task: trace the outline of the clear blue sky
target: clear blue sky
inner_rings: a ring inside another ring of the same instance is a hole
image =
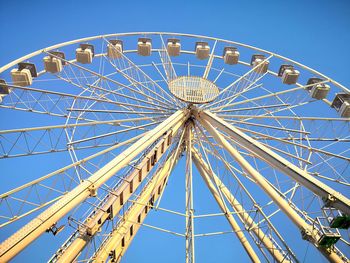
[[[317,0],[313,1],[202,1],[193,0],[181,1],[80,1],[19,1],[0,0],[0,31],[2,36],[0,43],[0,65],[3,65],[21,56],[36,50],[53,44],[84,37],[102,34],[137,31],[162,31],[191,33],[219,37],[253,45],[281,54],[311,67],[350,87],[349,67],[350,53],[350,1]],[[144,229],[127,254],[124,262],[182,262],[183,254],[177,254],[176,249],[181,249],[184,244],[180,239]],[[247,260],[234,236],[226,235],[222,239],[214,237],[198,241],[197,262],[243,262]],[[32,249],[16,257],[15,262],[38,262],[47,259],[50,255],[45,249],[45,242],[51,242],[45,238]],[[182,186],[183,181],[178,181],[168,188],[168,194]],[[209,206],[214,205],[208,193],[208,200],[200,200]],[[3,169],[0,161],[0,176],[6,176]],[[206,191],[198,181],[198,191]],[[0,231],[0,239],[3,241],[5,233]],[[0,192],[7,188],[0,183]],[[158,249],[159,255],[151,255]],[[306,246],[306,242],[300,241],[302,246]],[[295,239],[299,239],[298,232]]]

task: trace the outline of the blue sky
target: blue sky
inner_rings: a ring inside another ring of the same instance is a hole
[[[218,37],[245,43],[278,53],[307,65],[327,75],[348,87],[350,83],[348,66],[350,57],[350,1],[297,1],[182,1],[25,1],[12,1],[0,0],[0,31],[2,35],[0,43],[0,65],[3,65],[21,56],[41,48],[65,41],[89,36],[112,33],[139,31],[159,31],[192,33]],[[135,242],[126,256],[125,262],[179,262],[183,255],[177,255],[176,250],[183,247],[182,240],[176,239],[172,240],[173,250],[168,247],[163,234],[145,230]],[[235,250],[239,245],[236,239],[226,235],[221,239],[209,238],[204,241],[198,241],[198,262],[230,262],[239,257],[240,262],[248,261],[241,249]],[[37,262],[47,258],[42,249],[44,242],[50,239],[43,239],[42,244],[34,249],[21,254],[15,261],[20,262],[30,257],[32,262]],[[154,243],[159,249],[159,255],[145,260],[145,253],[152,253],[157,249],[150,243],[153,239],[158,239]],[[184,182],[179,181],[168,187],[168,193]],[[198,191],[207,191],[198,181]],[[0,192],[7,187],[0,184]],[[5,237],[0,233],[1,240]],[[209,206],[214,203],[208,201]]]

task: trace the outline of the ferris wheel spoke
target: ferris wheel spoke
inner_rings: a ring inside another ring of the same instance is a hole
[[[286,120],[315,121],[336,121],[345,122],[346,125],[350,120],[350,118],[338,118],[328,117],[308,116],[297,116],[299,115],[291,116],[283,116],[277,115],[277,116],[257,115],[252,115],[251,118],[258,119],[273,119]],[[247,115],[230,115],[226,114],[221,116],[225,116],[229,118],[238,119],[247,118]]]
[[[102,80],[94,75],[91,77],[95,80],[93,82],[89,81],[86,81],[86,83],[81,83],[80,81],[77,83],[72,80],[79,80],[79,78],[77,77],[68,77],[67,73],[65,78],[64,76],[63,78],[63,73],[65,73],[65,70],[63,70],[62,73],[56,75],[57,78],[70,84],[82,90],[79,94],[80,95],[84,95],[85,92],[89,96],[95,96],[97,95],[98,97],[108,99],[107,96],[111,94],[111,90],[103,89],[102,87],[100,88],[101,94],[97,94],[95,86],[99,84],[103,85],[102,84]],[[118,101],[114,95],[113,97],[113,101]],[[73,65],[69,65],[69,66],[72,70],[70,71],[73,71],[72,66]],[[83,70],[79,69],[79,71],[84,72]]]
[[[78,140],[69,142],[68,145],[73,145],[89,141],[104,138],[109,136],[116,135],[127,132],[135,130],[144,130],[148,131],[150,129],[144,129],[147,127],[156,125],[162,122],[160,121],[156,122],[154,122],[140,125],[136,126],[128,126],[128,128],[120,130],[97,135],[90,137],[86,137],[83,139]]]
[[[30,112],[42,114],[47,114],[52,116],[61,117],[67,117],[64,111],[64,107],[60,104],[68,105],[72,98],[64,95],[66,94],[54,94],[46,92],[41,90],[24,88],[23,87],[11,86],[12,91],[0,105],[1,109],[2,108],[25,111]]]
[[[51,153],[66,151],[68,150],[66,136],[64,132],[66,129],[70,129],[78,127],[81,127],[102,125],[113,126],[128,122],[153,120],[153,118],[147,117],[141,118],[133,118],[116,120],[104,121],[85,122],[69,124],[27,128],[8,130],[0,130],[0,159],[4,158],[21,157],[31,155]],[[105,147],[110,144],[94,144],[93,146],[75,147],[75,150],[86,149],[93,147]],[[128,131],[120,131],[120,133]]]
[[[212,47],[211,53],[208,60],[207,64],[205,68],[205,70],[202,77],[205,79],[207,79],[209,75],[214,59],[214,54],[217,42],[217,41],[216,39],[213,45],[213,49]]]
[[[291,105],[286,107],[282,107],[279,109],[271,111],[267,111],[264,113],[257,115],[262,117],[267,116],[268,116],[276,120],[279,120],[278,116],[277,116],[273,114],[278,113],[284,111],[289,110],[289,111],[298,107],[301,107],[311,103],[315,102],[315,100],[311,100],[311,101],[300,102],[294,105]],[[234,115],[222,114],[219,112],[217,112],[217,115],[221,117],[228,117],[232,118],[234,116],[238,116],[239,119],[243,119],[243,121],[247,121],[252,119],[256,116],[257,116],[256,114],[252,115],[247,114],[245,115]]]
[[[290,131],[287,131],[287,128],[282,123],[280,120],[274,120],[278,123],[279,127],[280,128],[284,130],[288,135],[288,137],[294,138]],[[289,105],[287,106],[283,106],[279,108],[281,109],[275,110],[275,112],[282,111],[286,109],[288,109],[293,113],[295,113],[291,110],[291,106]],[[266,113],[264,114],[270,114],[272,115],[271,111],[270,111],[265,108],[260,108],[263,109]],[[254,101],[252,103],[258,107],[263,107],[258,103]],[[282,99],[277,96],[279,102],[284,103],[285,103]],[[299,156],[298,150],[295,146],[295,154]],[[303,129],[302,123],[300,121],[300,125],[299,129]],[[294,105],[293,103],[294,108],[295,107],[299,106],[298,104]],[[267,131],[268,134],[270,130],[270,129],[266,129]],[[310,146],[310,142],[308,139],[307,142]],[[308,138],[307,134],[306,133],[306,138]],[[251,130],[250,128],[249,133]],[[306,104],[301,104],[304,105]],[[264,127],[267,128],[269,127]]]
[[[213,83],[216,83],[219,79],[225,70],[225,68],[222,68],[219,72],[215,79],[214,78]]]
[[[236,94],[248,89],[253,86],[266,75],[266,73],[262,74],[260,74],[257,70],[261,65],[270,59],[274,55],[270,55],[270,56],[252,68],[244,74],[242,75],[223,89],[221,90],[219,94],[219,98],[216,102],[208,104],[209,105],[203,108],[209,108],[214,109],[218,108],[218,106],[213,108],[213,106],[222,104],[222,103],[227,101],[228,100],[233,101],[234,97],[235,99]],[[226,93],[229,92],[228,96],[224,93]],[[227,103],[225,104],[229,104],[231,103]]]
[[[324,156],[320,153],[316,153],[317,157],[321,160],[319,162],[315,163],[309,167],[308,168],[308,169],[313,175],[323,179],[335,182],[341,184],[350,186],[349,180],[350,182],[349,176],[347,176],[347,169],[349,168],[350,162],[349,157],[347,161],[340,163],[338,160],[337,165],[332,164],[331,162],[333,161],[334,157]],[[349,149],[341,153],[342,154],[348,153],[349,155]],[[334,176],[332,177],[328,174],[332,173]],[[321,168],[324,171],[320,172]],[[322,174],[327,174],[327,176],[323,175]]]
[[[231,103],[237,98],[240,96],[243,96],[244,93],[252,90],[257,88],[261,88],[263,85],[262,83],[258,84],[257,83],[265,77],[268,73],[267,72],[256,78],[253,78],[253,80],[247,80],[250,81],[246,84],[240,85],[244,87],[242,87],[238,88],[240,89],[232,95],[226,98],[230,100],[225,104],[229,104]]]
[[[298,140],[302,141],[306,141],[327,142],[350,142],[350,138],[315,138],[307,137],[309,138],[301,137],[302,138],[298,137],[274,137],[265,134],[264,137],[254,137],[254,139],[259,140],[275,140],[273,139],[284,141],[289,140],[294,141]],[[251,132],[251,130],[240,128],[238,129],[244,130],[248,132]],[[253,131],[252,133],[254,133]]]
[[[67,111],[85,112],[104,113],[108,114],[109,113],[123,114],[138,115],[153,115],[158,116],[156,115],[161,115],[166,116],[173,112],[166,113],[157,111],[151,112],[153,111],[132,111],[114,110],[109,110],[91,109],[73,108],[68,108]],[[153,120],[153,117],[149,117],[152,118]]]
[[[163,103],[168,101],[162,96],[158,94],[157,93],[157,97],[151,96],[152,93],[154,96],[154,91],[145,85],[147,83],[151,83],[152,85],[157,82],[152,80],[150,81],[142,82],[141,80],[137,80],[134,78],[139,78],[138,74],[132,72],[132,68],[124,69],[124,70],[117,67],[117,65],[108,58],[105,56],[103,56],[113,67],[118,73],[130,82],[130,85],[134,87],[138,92],[134,92],[134,94],[141,94],[149,100],[151,101],[155,101],[162,105],[164,106],[162,107],[170,107],[170,103]],[[131,88],[128,84],[129,89]]]
[[[257,244],[257,248],[263,252],[262,248],[266,249],[274,259],[278,262],[290,262],[286,253],[276,246],[276,241],[274,240],[263,231],[245,210],[235,197],[232,195],[228,189],[219,178],[219,177],[212,172],[208,167],[203,160],[200,160],[198,154],[195,154],[194,157],[195,163],[201,175],[206,178],[207,183],[209,188],[218,195],[220,191],[225,197],[228,201],[231,206],[234,210],[242,224],[243,224],[250,234],[254,235],[258,240],[254,242]],[[248,246],[247,251],[251,254],[250,257],[252,260],[257,256],[252,248],[249,244],[244,236],[241,239],[242,244]],[[243,235],[242,230],[238,229],[232,229],[238,235]],[[211,180],[217,185],[219,191],[217,191],[214,186],[210,187]],[[224,210],[226,216],[230,215]],[[212,178],[212,179],[209,178],[210,173]]]
[[[137,140],[143,137],[147,133],[143,133],[125,141],[120,142],[111,146],[108,148],[80,160],[41,177],[34,180],[0,195],[0,209],[1,213],[0,218],[7,220],[0,220],[0,228],[18,220],[50,204],[59,199],[73,187],[79,184],[82,179],[80,174],[78,178],[76,174],[78,170],[83,171],[84,164],[87,164],[96,158],[103,156],[119,148],[132,143]],[[37,205],[23,206],[30,203],[37,203]],[[14,213],[15,208],[19,209]]]
[[[292,145],[305,149],[311,152],[316,152],[324,154],[333,157],[339,158],[350,162],[350,158],[342,155],[333,153],[328,151],[302,144],[295,142],[296,141],[300,140],[300,138],[299,137],[291,138],[290,137],[286,138],[277,138],[277,137],[258,132],[246,129],[240,127],[236,127],[239,129],[245,132],[261,136],[262,137],[254,137],[255,140],[273,140]]]
[[[278,126],[269,125],[257,123],[251,122],[239,121],[235,120],[231,120],[223,118],[226,121],[240,125],[241,124],[249,126],[253,126],[265,128],[270,129],[274,129],[283,131],[288,132],[296,133],[301,134],[310,134],[310,132],[309,131],[292,129],[288,128],[282,128]]]
[[[146,100],[145,100],[121,93],[111,90],[107,90],[97,86],[93,85],[88,85],[91,87],[97,90],[105,91],[111,94],[113,94],[117,96],[118,97],[122,97],[126,99],[132,100],[136,102],[140,102],[144,104],[147,104],[152,106],[156,109],[160,109],[160,108],[168,110],[177,110],[174,108],[172,108],[168,106],[164,106],[150,102]]]
[[[176,102],[172,96],[168,93],[157,83],[138,66],[132,61],[122,52],[121,54],[120,52],[121,58],[124,61],[124,65],[129,65],[130,69],[128,70],[128,74],[123,74],[123,76],[135,83],[140,83],[141,81],[141,77],[139,76],[143,76],[144,80],[151,81],[152,85],[151,84],[151,88],[144,86],[143,87],[150,92],[155,96],[159,97],[165,102],[169,103],[169,105],[171,105],[175,102]],[[109,42],[105,39],[104,37],[104,41]],[[166,99],[165,97],[169,98],[170,100]],[[138,79],[138,81],[135,80]]]
[[[98,233],[97,229],[102,227],[107,221],[118,219],[119,212],[128,202],[132,195],[136,193],[137,189],[152,171],[157,162],[161,160],[162,155],[164,155],[171,144],[167,143],[169,138],[165,134],[157,143],[142,159],[136,167],[130,171],[117,186],[111,188],[104,199],[98,203],[93,211],[86,217],[82,223],[85,227],[76,233],[74,233],[68,238],[69,242],[65,243],[55,254],[52,259],[54,258],[60,262],[68,262],[77,258],[78,256],[87,245]],[[157,189],[158,196],[165,189],[166,181],[161,177],[168,176],[172,169],[170,163],[178,161],[179,152],[172,151],[168,156],[164,162],[160,165],[161,169],[156,171],[152,176],[154,182],[162,182],[162,185],[154,185],[154,189]],[[138,198],[137,201],[133,201],[132,204],[136,206],[140,206],[149,208],[150,201],[148,200]],[[132,217],[128,218],[124,217],[125,221],[132,221],[134,230],[133,235],[135,234],[139,226],[134,224],[136,220],[139,225],[142,221]],[[148,164],[154,156],[157,156],[151,164],[148,170]],[[149,188],[152,183],[148,183]],[[183,144],[179,141],[179,145]],[[104,243],[101,242],[102,247]]]
[[[268,94],[256,97],[251,98],[247,98],[241,101],[235,102],[236,103],[227,104],[217,107],[210,107],[211,111],[216,111],[221,110],[228,107],[235,107],[235,106],[247,103],[250,103],[259,100],[267,99],[268,98],[277,97],[280,95],[281,95],[297,91],[302,90],[306,88],[310,87],[314,84],[310,84],[308,85],[293,87],[292,88],[281,91],[276,92],[272,92]],[[329,80],[325,80],[321,82],[320,83],[320,84],[324,84],[329,82]]]
[[[171,173],[174,166],[178,161],[181,152],[177,151],[178,147],[175,148],[171,152],[164,162],[155,172],[141,193],[136,196],[135,200],[128,200],[132,203],[128,210],[121,216],[117,215],[123,221],[115,226],[106,236],[104,240],[99,247],[90,258],[96,258],[106,260],[111,253],[112,252],[111,260],[119,258],[124,254],[137,232],[139,226],[142,225],[148,226],[154,229],[184,237],[185,235],[164,229],[148,225],[143,223],[148,213],[149,209],[154,208],[154,204],[157,200],[164,192],[167,180]],[[133,229],[132,234],[128,235],[129,229]],[[182,140],[180,140],[178,145],[182,145]],[[121,242],[125,245],[120,246]],[[136,175],[140,173],[137,170]],[[143,166],[147,166],[145,162]]]
[[[103,75],[87,68],[77,64],[71,61],[69,61],[65,59],[60,58],[54,55],[52,55],[52,56],[60,59],[66,63],[67,63],[70,65],[72,65],[97,77],[101,80],[104,80],[114,84],[120,87],[127,89],[140,95],[147,95],[143,92],[138,90],[132,89],[130,87],[108,77],[105,75]],[[153,94],[157,96],[159,95],[156,92],[152,91]],[[163,98],[166,102],[166,99],[162,97],[162,100]],[[153,100],[155,99],[153,98],[152,98]],[[151,78],[150,80],[152,80]]]
[[[249,85],[249,88],[245,89],[243,93],[243,91],[239,92],[235,92],[229,95],[230,96],[225,96],[223,99],[215,101],[215,105],[220,104],[218,103],[223,103],[225,101],[229,99],[233,99],[233,100],[241,94],[242,94],[247,91],[250,91],[254,89],[259,88],[263,86],[263,83],[259,83],[261,84]],[[208,106],[202,107],[203,109],[207,109],[211,108],[213,103],[209,103]],[[220,72],[217,78],[214,80],[218,80],[216,79],[221,76]],[[257,79],[256,83],[258,81]],[[215,84],[215,81],[214,82]]]
[[[153,107],[117,102],[109,100],[85,96],[75,95],[67,93],[24,87],[14,86],[10,85],[13,90],[6,100],[0,105],[0,107],[12,109],[17,109],[24,110],[32,112],[48,114],[50,115],[64,117],[67,115],[65,111],[73,102],[73,100],[90,101],[115,105],[120,106],[128,106],[138,108],[148,109],[155,110]],[[16,94],[15,89],[23,92],[18,95]],[[29,97],[27,100],[23,99],[25,93]],[[58,113],[54,112],[58,110]],[[160,111],[165,111],[163,110],[157,110]]]
[[[87,199],[91,195],[91,191],[95,191],[97,189],[117,172],[138,155],[142,151],[156,140],[161,135],[173,128],[172,132],[176,133],[179,128],[188,117],[188,112],[183,110],[179,110],[170,117],[131,146],[125,150],[102,168],[82,182],[65,195],[57,202],[52,205],[39,215],[40,220],[35,218],[9,238],[2,243],[0,254],[1,260],[8,260],[17,254],[25,247],[28,245],[47,229],[47,226],[54,224],[56,222],[77,205]],[[24,231],[26,235],[21,234]],[[28,232],[29,228],[32,230]]]
[[[179,159],[182,152],[184,151],[183,147],[185,144],[184,138],[186,130],[185,127],[182,131],[180,136],[179,137],[177,145],[175,151],[175,156],[180,156],[176,159],[173,159],[170,164],[169,169],[169,171],[172,171],[174,168],[178,159]],[[157,203],[155,206],[156,209],[158,209],[160,205],[160,203],[162,199],[164,191],[160,194],[160,195],[158,199]],[[165,181],[165,186],[166,184],[167,186],[169,175]],[[186,215],[184,214],[183,214],[184,216]]]
[[[335,193],[333,189],[311,176],[306,172],[297,167],[275,153],[261,145],[259,142],[253,139],[216,116],[209,112],[205,111],[200,118],[204,118],[209,121],[209,120],[229,134],[230,136],[253,154],[267,162],[271,165],[305,186],[318,195],[322,197],[326,200]],[[332,202],[332,206],[337,208],[346,213],[349,213],[350,200],[340,193],[336,193],[335,195],[340,195],[336,197],[336,201]]]
[[[163,37],[160,33],[160,39],[162,44],[162,48],[158,52],[162,65],[166,75],[167,81],[168,82],[177,77],[177,75],[167,48],[164,41]]]
[[[63,76],[63,72],[64,73],[66,72],[64,71],[63,70],[61,74],[55,74],[56,78],[70,84],[82,90],[82,93],[91,93],[92,91],[93,90],[89,90],[89,87],[85,85],[82,85],[79,81],[79,83],[74,82],[74,80],[80,79],[78,77],[72,78],[74,77]],[[93,82],[94,83],[99,81],[98,79]],[[96,78],[95,76],[94,79]]]
[[[226,168],[237,182],[239,186],[244,192],[252,203],[253,211],[254,212],[264,218],[267,223],[266,228],[270,230],[270,234],[266,236],[261,228],[261,225],[256,225],[253,218],[251,218],[251,213],[244,209],[243,203],[240,204],[238,200],[232,194],[223,183],[214,173],[212,169],[209,169],[208,173],[213,175],[213,180],[216,184],[218,188],[223,194],[230,204],[243,224],[253,238],[258,238],[256,242],[258,248],[261,250],[264,244],[269,253],[272,253],[272,257],[279,257],[279,252],[281,252],[286,261],[293,259],[297,261],[294,253],[273,224],[248,190],[232,169],[236,169],[224,159],[224,154],[218,152],[217,148],[209,141],[202,128],[198,125],[198,129],[203,137],[202,141],[207,141],[213,152],[211,156],[215,159],[220,159]],[[205,153],[209,149],[202,148]],[[275,245],[276,250],[271,248]],[[196,155],[200,157],[198,151]],[[250,175],[244,174],[242,175],[250,177],[248,176]],[[236,172],[241,173],[238,169]],[[270,241],[266,240],[270,238]],[[275,237],[272,236],[273,233]],[[278,242],[280,242],[280,246]],[[273,246],[269,245],[273,244]]]
[[[333,262],[341,261],[344,256],[343,254],[339,254],[338,251],[332,253],[328,253],[327,249],[318,246],[318,241],[322,235],[319,229],[315,229],[315,227],[311,225],[306,221],[290,206],[286,200],[282,198],[279,194],[254,167],[253,167],[239,154],[237,150],[232,147],[211,125],[207,120],[200,119],[202,125],[214,136],[216,140],[220,141],[233,158],[239,163],[241,167],[245,170],[255,179],[257,183],[265,192],[279,207],[305,235],[309,235],[308,240],[326,257]],[[321,185],[326,188],[326,186],[318,181],[320,187]],[[347,199],[343,196],[340,197],[345,200]],[[267,156],[264,157],[266,160]],[[291,167],[291,164],[288,166]]]
[[[294,159],[300,161],[304,162],[306,164],[310,164],[311,166],[312,162],[310,160],[302,158],[302,157],[295,155],[294,155],[289,152],[283,150],[277,147],[275,147],[266,143],[260,142],[263,145],[274,151],[281,153],[284,155]],[[224,134],[221,135],[225,137],[224,138],[230,141],[232,141],[232,138]],[[250,153],[249,155],[253,157],[252,153],[251,155]],[[255,139],[257,138],[255,137],[251,137]],[[245,154],[241,152],[239,152],[242,154]],[[231,166],[231,168],[235,168],[233,167]]]
[[[268,109],[274,108],[287,107],[291,105],[289,104],[275,104],[271,105],[266,105],[250,107],[242,108],[237,108],[224,110],[214,111],[211,112],[215,113],[225,113],[230,112],[247,111],[255,110]]]
[[[204,161],[199,159],[198,153],[196,153],[194,149],[193,152],[193,159],[196,166],[207,186],[212,193],[212,194],[222,211],[225,215],[234,232],[252,261],[255,262],[260,262],[259,258],[250,244],[248,240],[245,236],[240,227],[234,218],[226,205],[224,201],[222,201],[220,196],[222,193],[216,189],[218,181],[214,180],[216,187],[210,178],[208,171],[213,171],[207,167],[210,167],[204,163]],[[240,210],[234,212],[238,213],[242,213],[242,209]],[[211,177],[215,177],[213,173],[211,173]]]
[[[166,83],[167,86],[169,82],[168,81],[164,75],[159,68],[157,64],[153,61],[152,60],[152,64],[154,68],[155,68],[157,72],[160,76],[164,83]]]

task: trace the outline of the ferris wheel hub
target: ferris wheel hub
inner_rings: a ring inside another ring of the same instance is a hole
[[[216,99],[219,94],[219,90],[217,86],[212,82],[204,78],[196,76],[182,76],[169,81],[169,89],[172,94],[177,98],[185,102],[189,103],[198,104],[207,103],[212,101]]]

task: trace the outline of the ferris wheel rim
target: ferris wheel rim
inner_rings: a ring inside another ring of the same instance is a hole
[[[286,57],[273,52],[250,45],[239,42],[208,36],[194,34],[188,33],[164,32],[160,32],[152,31],[148,32],[146,31],[144,32],[138,32],[116,33],[106,34],[87,37],[59,43],[45,48],[39,49],[12,61],[6,64],[0,68],[0,73],[5,71],[14,66],[20,62],[27,60],[37,55],[63,47],[69,45],[87,41],[112,37],[134,36],[139,35],[161,35],[180,36],[196,38],[200,38],[217,41],[240,46],[255,50],[256,51],[262,52],[292,63],[301,67],[327,80],[337,86],[342,90],[350,94],[350,89],[346,88],[345,86],[329,77],[320,72],[305,65],[301,63]]]
[[[60,45],[62,45],[60,47],[66,46],[62,44],[68,43],[67,45],[100,38],[103,39],[107,37],[123,36],[134,35],[140,35],[156,34],[161,36],[164,35],[177,35],[189,37],[211,39],[217,41],[221,41],[226,42],[224,41],[219,39],[201,36],[199,35],[193,35],[187,34],[159,32],[140,32],[142,33],[136,32],[138,33],[130,33],[114,34],[97,36],[89,38],[85,38],[71,41],[72,42],[66,42],[44,49],[38,51],[36,51],[40,53],[36,54],[32,53],[26,56],[34,55],[30,57],[25,56],[17,60],[14,61],[16,62],[11,62],[0,69],[0,71],[4,69],[5,67],[5,70],[11,67],[11,66],[7,66],[12,63],[17,64],[18,60],[22,61],[26,59],[42,53],[44,52],[45,53],[51,50],[56,48]],[[273,56],[277,57],[277,55],[273,53],[268,53],[268,51],[266,51],[259,49],[254,49],[258,51],[264,52]],[[236,42],[225,41],[228,43],[230,43],[238,45],[245,45],[243,44],[239,44]],[[298,115],[289,109],[288,109],[292,115],[296,116]],[[328,78],[326,78],[326,81],[332,82],[336,87],[337,85]],[[295,64],[299,64],[298,63],[288,59],[287,61],[291,62]],[[68,120],[69,122],[70,118],[69,116],[66,120],[66,125],[68,125]],[[81,158],[75,157],[76,162],[81,160]],[[282,99],[277,96],[282,102],[284,102]],[[74,99],[73,103],[76,103],[74,102],[78,99]],[[79,119],[76,119],[76,125]],[[74,163],[74,156],[73,156],[72,160]],[[82,111],[81,114],[81,115],[85,113]],[[203,149],[204,153],[207,150]],[[130,53],[134,52],[135,51],[130,51]],[[295,184],[296,185],[291,187],[293,188],[297,185]],[[277,75],[275,74],[271,74],[275,76]],[[266,92],[270,92],[267,89]],[[274,115],[270,116],[274,118]],[[73,153],[74,155],[74,147],[73,149]],[[189,154],[191,154],[191,151],[189,151]],[[248,67],[248,65],[250,64],[246,63]],[[269,72],[270,74],[274,72]],[[82,109],[83,110],[86,108],[82,108]],[[169,111],[170,115],[171,111]],[[71,149],[69,149],[70,153]],[[283,60],[283,57],[279,57],[282,58]],[[247,47],[250,48],[250,46]],[[244,62],[243,65],[245,65]],[[346,91],[348,91],[347,88]],[[246,116],[249,117],[249,115]],[[192,52],[187,52],[190,53]],[[284,126],[279,126],[282,127]]]

